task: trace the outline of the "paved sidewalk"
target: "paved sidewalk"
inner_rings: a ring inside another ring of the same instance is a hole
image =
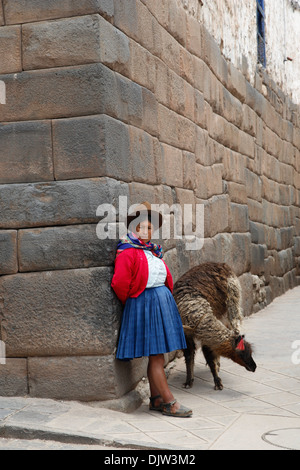
[[[300,321],[300,287],[287,293],[265,309],[244,321],[244,332],[248,340],[254,344],[254,357],[259,367],[254,375],[228,360],[222,358],[220,375],[223,381],[224,391],[214,391],[212,377],[200,352],[197,355],[194,386],[190,391],[182,388],[185,377],[185,368],[184,359],[177,359],[170,373],[169,382],[173,392],[180,402],[193,408],[194,418],[184,419],[165,417],[156,412],[149,412],[147,400],[137,411],[127,414],[102,408],[94,408],[89,405],[80,403],[28,398],[0,398],[0,437],[47,439],[57,441],[81,444],[105,445],[130,448],[196,450],[214,450],[261,449],[278,450],[282,448],[300,450],[300,363]],[[293,343],[298,349],[292,348]]]

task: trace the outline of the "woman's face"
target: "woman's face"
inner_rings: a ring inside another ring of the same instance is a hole
[[[152,223],[150,221],[146,220],[142,222],[136,227],[136,232],[139,239],[145,242],[149,242],[151,240],[154,227]]]

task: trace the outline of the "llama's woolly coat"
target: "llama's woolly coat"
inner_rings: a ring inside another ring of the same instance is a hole
[[[220,357],[226,357],[254,373],[257,367],[252,357],[252,349],[251,344],[244,340],[244,336],[240,335],[240,331],[242,319],[241,304],[241,288],[238,278],[228,265],[216,263],[206,263],[198,266],[188,272],[178,280],[174,287],[174,295],[183,323],[187,346],[184,351],[187,373],[185,387],[193,387],[194,375],[195,354],[200,340],[202,351],[213,376],[215,384],[215,390],[223,390],[222,381],[218,375],[220,367]]]
[[[185,330],[195,336],[200,340],[202,344],[215,349],[227,342],[231,342],[240,332],[242,318],[242,314],[240,305],[241,293],[241,289],[240,284],[235,274],[227,264],[206,263],[192,269],[180,278],[175,285],[173,294],[179,310]]]

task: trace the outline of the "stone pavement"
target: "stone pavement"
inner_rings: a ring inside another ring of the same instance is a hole
[[[254,346],[254,357],[258,365],[257,371],[253,374],[228,360],[221,359],[221,375],[224,387],[222,392],[214,390],[212,376],[199,351],[197,355],[194,387],[188,391],[182,388],[185,377],[185,366],[183,358],[177,359],[170,369],[169,383],[176,398],[184,404],[193,408],[194,414],[192,419],[182,419],[165,417],[156,412],[148,412],[148,399],[134,412],[124,413],[77,402],[65,402],[24,397],[20,398],[0,398],[0,438],[45,439],[73,444],[119,447],[134,449],[221,450],[253,449],[258,450],[300,449],[300,287],[288,292],[262,311],[244,321],[244,332],[247,338]],[[148,391],[144,388],[145,397]]]

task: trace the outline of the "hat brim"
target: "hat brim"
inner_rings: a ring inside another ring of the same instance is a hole
[[[163,222],[163,217],[161,213],[151,210],[145,210],[143,211],[137,211],[135,212],[137,213],[128,215],[127,220],[127,226],[128,228],[130,224],[136,220],[136,223],[135,228],[142,221],[139,219],[147,217],[150,215],[151,217],[151,222],[156,227],[154,228],[159,228],[162,226]]]

